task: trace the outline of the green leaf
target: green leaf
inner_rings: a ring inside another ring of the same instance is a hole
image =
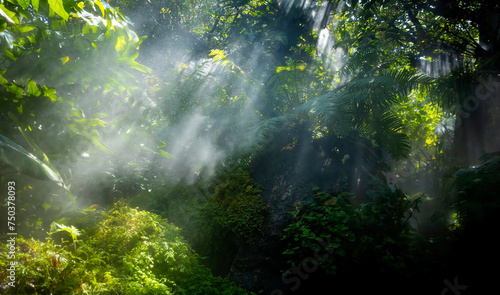
[[[42,162],[47,165],[51,165],[50,164],[49,160],[45,153],[41,150],[31,137],[28,136],[23,130],[19,121],[16,116],[12,113],[8,111],[8,116],[15,122],[21,134],[26,141],[37,155],[37,156],[41,158]],[[29,124],[27,127],[31,130]]]
[[[158,140],[157,143],[158,148],[161,148],[166,146],[166,143],[160,140]]]
[[[115,47],[116,51],[119,52],[123,51],[126,48],[127,42],[124,35],[122,33],[121,35],[117,37],[117,41]]]
[[[16,98],[22,98],[23,96],[23,88],[15,84],[9,84],[11,85],[6,85],[5,87],[7,91],[8,92],[14,94],[15,94]]]
[[[5,50],[3,53],[5,56],[15,61],[15,59],[16,61],[18,57],[16,57],[16,55],[9,50]]]
[[[44,85],[44,96],[45,96],[51,99],[51,101],[57,101],[57,99],[56,92],[54,88],[50,88]]]
[[[31,80],[28,80],[27,87],[28,85],[26,95],[31,96],[39,97],[40,96],[42,92],[41,91],[33,80],[29,79]]]
[[[160,155],[164,157],[170,159],[175,157],[169,153],[166,152],[160,149],[159,148],[158,152]]]
[[[0,17],[4,18],[6,21],[12,24],[18,24],[19,22],[17,18],[16,17],[16,13],[7,9],[3,4],[0,4]]]
[[[124,57],[118,59],[119,61],[130,68],[138,70],[145,73],[151,73],[152,71],[151,69],[135,61],[135,59],[138,55],[137,51],[132,58]]]
[[[24,33],[29,32],[37,28],[35,26],[27,25],[19,25],[17,26],[16,27],[16,28],[19,32]]]
[[[65,20],[67,21],[69,19],[69,15],[67,11],[65,9],[63,4],[63,0],[48,0],[49,5],[50,9]]]
[[[20,6],[24,9],[28,8],[28,7],[30,4],[30,0],[20,0],[16,1],[18,2]]]
[[[7,84],[8,82],[1,74],[0,76],[0,83],[3,84]]]
[[[97,5],[101,11],[102,17],[105,17],[105,9],[103,5],[100,0],[96,0],[98,1],[93,1],[93,3]]]
[[[34,9],[37,11],[39,10],[39,0],[31,0],[31,3]]]

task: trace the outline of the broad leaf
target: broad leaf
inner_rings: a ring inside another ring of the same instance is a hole
[[[28,7],[30,4],[30,0],[18,0],[19,5],[24,9],[28,8]]]
[[[69,19],[69,15],[67,11],[65,9],[63,4],[63,0],[48,0],[49,5],[51,9],[52,10],[58,15],[67,21]]]

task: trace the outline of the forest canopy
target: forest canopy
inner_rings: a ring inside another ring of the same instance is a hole
[[[492,237],[497,224],[500,139],[498,131],[500,108],[500,4],[489,1],[351,0],[199,0],[177,1],[151,0],[4,0],[0,4],[0,179],[4,188],[1,214],[0,287],[9,294],[188,294],[308,294],[326,288],[349,288],[354,292],[369,292],[365,288],[387,286],[389,294],[403,285],[416,286],[415,294],[444,291],[452,284],[468,295],[489,291],[495,280],[481,263],[499,263]],[[367,278],[367,285],[353,286],[359,277]],[[319,246],[324,256],[315,255]]]

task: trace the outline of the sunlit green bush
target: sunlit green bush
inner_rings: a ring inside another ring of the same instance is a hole
[[[199,258],[180,235],[180,229],[158,216],[147,212],[131,208],[124,203],[118,202],[109,212],[103,213],[104,219],[80,231],[74,227],[57,225],[57,239],[55,231],[50,230],[48,242],[19,239],[15,288],[10,287],[6,289],[6,294],[173,294],[248,294],[245,290],[239,288],[227,280],[212,275],[210,271],[199,263]],[[1,249],[1,277],[6,276],[8,248],[5,244]],[[90,219],[99,213],[89,214]]]

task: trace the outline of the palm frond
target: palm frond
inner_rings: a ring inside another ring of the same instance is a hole
[[[253,126],[246,132],[244,137],[240,143],[242,150],[248,153],[257,153],[262,152],[265,148],[272,140],[275,134],[281,129],[286,126],[289,120],[288,116],[280,116],[264,120]]]
[[[317,120],[328,120],[334,131],[341,134],[350,129],[360,130],[364,134],[375,139],[378,144],[386,148],[393,158],[401,159],[410,153],[410,142],[408,136],[402,133],[403,124],[400,118],[391,112],[391,106],[395,103],[406,98],[411,92],[419,87],[429,87],[435,82],[432,78],[406,70],[383,70],[376,76],[354,78],[330,93],[318,96],[301,105],[297,110],[298,114],[306,114]]]

